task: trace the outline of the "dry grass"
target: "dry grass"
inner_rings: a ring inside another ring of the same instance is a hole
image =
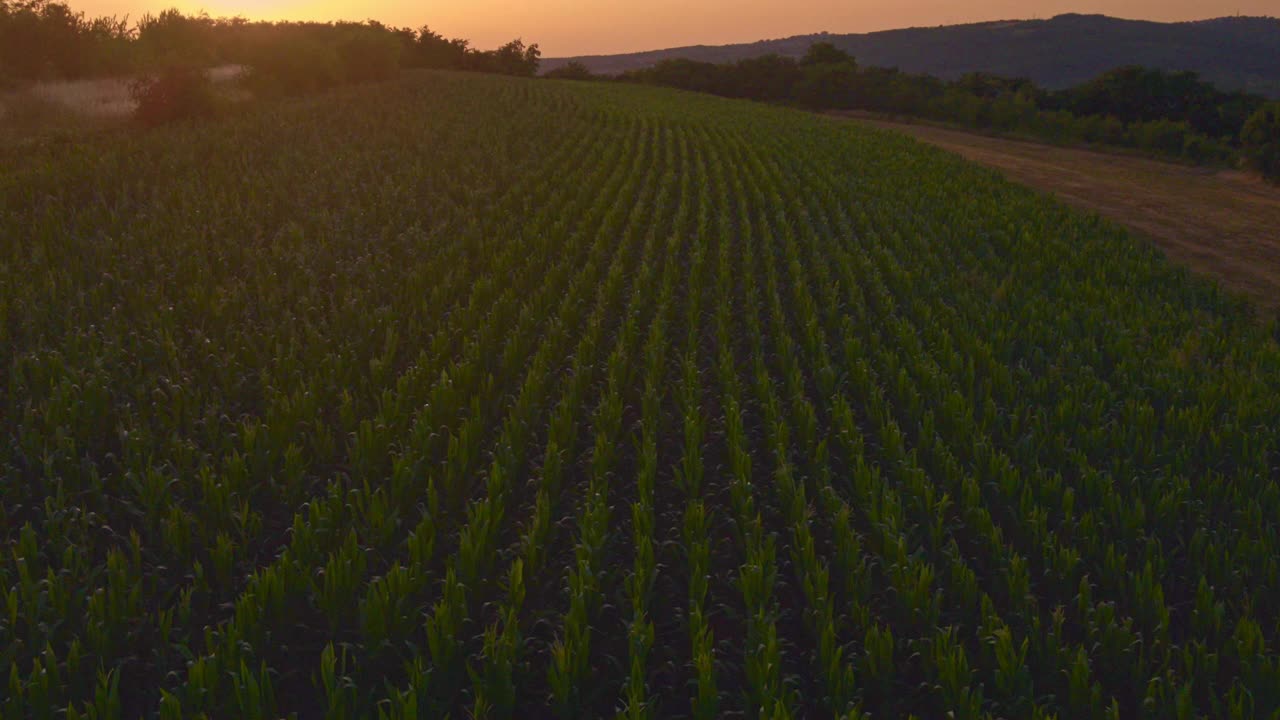
[[[0,97],[0,146],[6,148],[56,137],[73,135],[100,128],[122,124],[123,116],[113,116],[102,113],[90,113],[34,89],[8,93]]]
[[[135,78],[105,78],[99,79],[38,84],[29,88],[0,95],[0,142],[19,142],[53,135],[79,132],[122,124],[132,115],[135,105],[129,90]],[[244,91],[235,85],[245,72],[244,66],[227,65],[211,69],[208,76],[230,99],[243,100]]]
[[[90,80],[56,83],[46,83],[38,85],[29,91],[33,95],[60,105],[73,112],[89,118],[101,118],[105,119],[126,117],[132,112],[134,104],[130,96],[130,79],[115,78],[111,79]]]
[[[1173,260],[1186,265],[1249,297],[1265,314],[1274,316],[1280,309],[1280,188],[1240,171],[1200,168],[1123,155],[990,137],[936,127],[861,118],[857,121],[907,134],[1003,172],[1009,179],[1052,193],[1068,203],[1107,216],[1151,240]]]

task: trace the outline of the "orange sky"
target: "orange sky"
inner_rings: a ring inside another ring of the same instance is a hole
[[[545,56],[624,52],[686,45],[743,42],[814,32],[864,32],[910,26],[926,26],[999,19],[1045,18],[1064,12],[1101,13],[1120,17],[1162,20],[1188,20],[1232,14],[1280,15],[1280,0],[1151,0],[974,0],[968,3],[951,0],[644,0],[542,0],[538,2],[514,2],[510,0],[109,0],[70,0],[71,6],[90,15],[139,15],[175,6],[184,11],[206,10],[211,15],[239,15],[252,19],[376,19],[393,25],[418,27],[424,23],[448,36],[469,38],[477,48],[491,48],[516,37],[539,43]]]

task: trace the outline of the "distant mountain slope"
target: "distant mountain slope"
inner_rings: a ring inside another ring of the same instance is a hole
[[[577,59],[595,72],[612,74],[648,66],[665,59],[680,57],[711,62],[724,62],[771,53],[799,57],[813,42],[828,41],[855,55],[861,64],[891,67],[948,78],[979,71],[1032,79],[1044,87],[1056,89],[1074,85],[1121,65],[1136,64],[1169,70],[1194,70],[1223,89],[1241,89],[1280,98],[1280,18],[1234,17],[1183,23],[1164,23],[1117,19],[1104,16],[1070,14],[1046,20],[1009,21],[843,35],[825,33],[726,46],[694,46],[620,55],[547,59],[542,66],[546,71]]]

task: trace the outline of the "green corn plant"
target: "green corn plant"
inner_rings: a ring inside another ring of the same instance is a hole
[[[865,650],[864,669],[861,675],[881,689],[886,689],[891,686],[895,678],[895,641],[891,628],[885,628],[875,625],[867,629],[864,645]]]
[[[473,711],[476,717],[510,717],[515,710],[516,694],[514,679],[514,661],[518,644],[518,633],[514,630],[504,630],[518,625],[518,618],[511,611],[503,620],[503,630],[495,624],[486,628],[483,639],[482,655],[484,662],[484,672],[471,671],[475,695]]]
[[[419,709],[420,704],[417,690],[412,687],[407,690],[394,692],[392,696],[378,705],[378,720],[416,720],[419,716]]]
[[[702,720],[717,717],[719,709],[719,694],[716,681],[714,649],[711,631],[702,617],[700,609],[695,609],[690,621],[691,628],[696,628],[693,640],[693,660],[696,678],[696,686],[692,711],[693,717]]]
[[[159,715],[162,720],[183,720],[184,714],[182,703],[178,697],[166,691],[161,690],[159,709]]]
[[[512,564],[507,581],[508,594],[505,613],[501,620],[501,624],[495,623],[486,628],[483,641],[481,671],[469,669],[477,696],[477,704],[482,697],[490,715],[497,717],[511,717],[516,708],[516,696],[515,675],[521,641],[519,613],[524,604],[525,590],[523,563],[517,558]]]
[[[235,706],[239,717],[266,720],[277,717],[275,693],[269,672],[264,662],[257,672],[251,671],[242,660],[238,671],[233,674],[232,683],[235,696]]]
[[[347,616],[354,611],[358,600],[357,590],[364,576],[367,562],[365,551],[358,546],[355,534],[350,532],[340,549],[331,555],[322,572],[316,592],[316,602],[328,620],[332,629],[341,626]]]
[[[92,700],[84,706],[83,717],[87,720],[117,720],[123,717],[119,686],[119,675],[113,672],[109,673],[99,671],[93,693]]]
[[[441,591],[441,596],[426,621],[427,642],[433,667],[437,669],[440,678],[432,682],[446,688],[455,686],[461,679],[460,666],[462,662],[462,627],[466,617],[466,590],[451,567],[447,572]]]
[[[633,720],[642,720],[652,717],[652,708],[648,699],[646,676],[646,660],[654,642],[654,625],[647,620],[635,619],[630,623],[628,634],[630,662],[624,698],[625,704],[620,716]]]
[[[385,574],[370,583],[359,608],[360,623],[366,647],[374,649],[388,647],[410,633],[414,620],[409,603],[420,582],[413,571],[396,563]]]
[[[319,687],[325,700],[325,717],[331,720],[344,720],[355,716],[357,688],[354,681],[348,674],[348,652],[344,646],[340,654],[335,651],[332,644],[328,644],[323,652],[320,660]]]
[[[996,660],[995,689],[1011,705],[1011,709],[1016,709],[1018,703],[1034,697],[1032,676],[1027,664],[1027,659],[1030,642],[1029,638],[1024,638],[1021,643],[1016,645],[1011,632],[1006,628],[1001,628],[994,631],[988,642],[992,645]]]
[[[580,683],[584,679],[587,666],[585,651],[589,641],[589,628],[583,627],[581,622],[570,623],[566,621],[566,637],[555,641],[551,648],[552,662],[548,670],[548,678],[557,711],[561,717],[574,717],[580,710],[581,699],[579,695]],[[582,607],[579,600],[575,607]],[[579,614],[584,612],[578,609]]]

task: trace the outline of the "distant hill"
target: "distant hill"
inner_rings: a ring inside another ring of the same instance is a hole
[[[1133,64],[1174,71],[1191,69],[1224,90],[1240,89],[1280,98],[1280,18],[1231,17],[1185,23],[1165,23],[1118,19],[1100,15],[1068,14],[1046,20],[1008,21],[842,35],[825,33],[723,46],[693,46],[619,55],[546,59],[542,69],[550,70],[577,59],[596,73],[612,74],[647,67],[665,59],[678,57],[711,62],[725,62],[772,53],[800,57],[813,42],[827,41],[855,55],[860,64],[899,68],[903,71],[952,78],[976,71],[1028,78],[1049,89],[1059,89],[1083,82],[1118,66]]]

